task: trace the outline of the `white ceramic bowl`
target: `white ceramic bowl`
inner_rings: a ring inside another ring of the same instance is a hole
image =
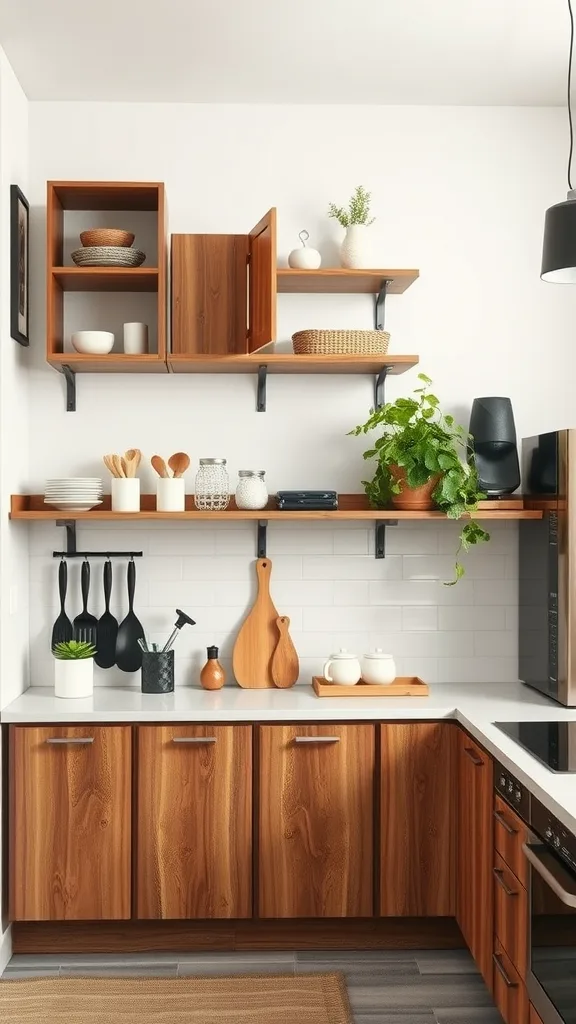
[[[100,354],[108,354],[113,348],[115,337],[112,332],[102,331],[87,330],[75,332],[71,336],[71,342],[76,351],[80,353],[93,355]]]

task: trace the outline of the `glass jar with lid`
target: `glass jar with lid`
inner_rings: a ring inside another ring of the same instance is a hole
[[[264,482],[265,471],[261,470],[239,470],[239,479],[235,494],[237,507],[246,510],[257,510],[265,508],[268,501],[268,493],[265,481]]]
[[[229,479],[226,467],[226,459],[210,458],[199,459],[199,469],[196,475],[194,499],[195,506],[200,510],[218,511],[226,509],[230,501],[229,488]]]

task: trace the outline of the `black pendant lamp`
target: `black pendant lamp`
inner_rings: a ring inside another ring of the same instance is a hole
[[[564,284],[576,284],[576,189],[572,188],[571,172],[574,141],[571,94],[571,84],[574,42],[574,20],[571,0],[567,0],[570,20],[570,38],[567,85],[568,114],[570,141],[568,164],[568,190],[567,200],[551,207],[546,211],[543,247],[541,277],[542,281]]]

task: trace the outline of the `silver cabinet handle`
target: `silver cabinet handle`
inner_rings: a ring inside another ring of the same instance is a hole
[[[564,876],[552,857],[549,864],[545,864],[539,855],[540,851],[546,853],[546,848],[542,845],[533,845],[525,843],[522,847],[524,854],[533,867],[563,903],[568,906],[576,908],[576,887],[571,893],[563,886],[562,881],[569,877],[566,871]]]
[[[94,743],[94,737],[69,737],[61,738],[51,737],[46,739],[46,743],[52,745],[65,745],[69,744],[80,745],[88,745]]]
[[[297,744],[328,744],[340,742],[340,736],[296,736],[293,741]]]
[[[204,737],[172,737],[172,743],[201,745],[214,744],[217,742],[217,737],[211,736]]]
[[[517,835],[519,830],[510,825],[511,824],[507,821],[502,812],[496,810],[492,813],[495,819],[505,830],[509,835]]]
[[[492,957],[494,964],[504,981],[507,987],[512,989],[514,988],[518,988],[518,983],[511,980],[506,971],[502,962],[500,955],[494,953]]]
[[[493,868],[493,874],[496,880],[503,890],[508,897],[515,897],[519,895],[518,891],[510,888],[506,882],[504,878],[504,873],[501,869]]]
[[[477,767],[483,766],[484,762],[482,759],[477,756],[473,748],[469,747],[465,747],[464,751],[472,762]]]

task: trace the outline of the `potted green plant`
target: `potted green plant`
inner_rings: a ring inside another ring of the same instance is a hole
[[[415,389],[413,397],[402,397],[371,412],[367,421],[350,432],[354,436],[383,427],[384,432],[364,455],[365,460],[377,459],[375,472],[371,481],[362,481],[372,507],[383,508],[392,504],[397,509],[430,509],[436,507],[452,519],[459,519],[477,510],[479,500],[485,496],[478,489],[477,474],[473,463],[468,461],[469,436],[466,430],[457,424],[452,416],[441,412],[438,398],[429,390],[433,382],[425,374],[418,374],[423,386]],[[464,523],[460,534],[455,566],[455,578],[447,585],[454,585],[464,574],[464,568],[458,559],[460,551],[490,539],[489,534],[472,518]]]
[[[370,265],[370,254],[367,242],[366,229],[373,223],[375,218],[370,216],[370,208],[371,194],[363,186],[358,185],[349,201],[348,208],[338,207],[333,203],[329,204],[329,218],[335,218],[346,230],[346,234],[340,249],[341,266],[350,269],[357,269],[364,268]]]
[[[55,696],[63,698],[80,698],[92,696],[93,691],[93,659],[97,649],[93,644],[82,641],[72,640],[58,643],[53,648],[53,653],[55,660]]]

